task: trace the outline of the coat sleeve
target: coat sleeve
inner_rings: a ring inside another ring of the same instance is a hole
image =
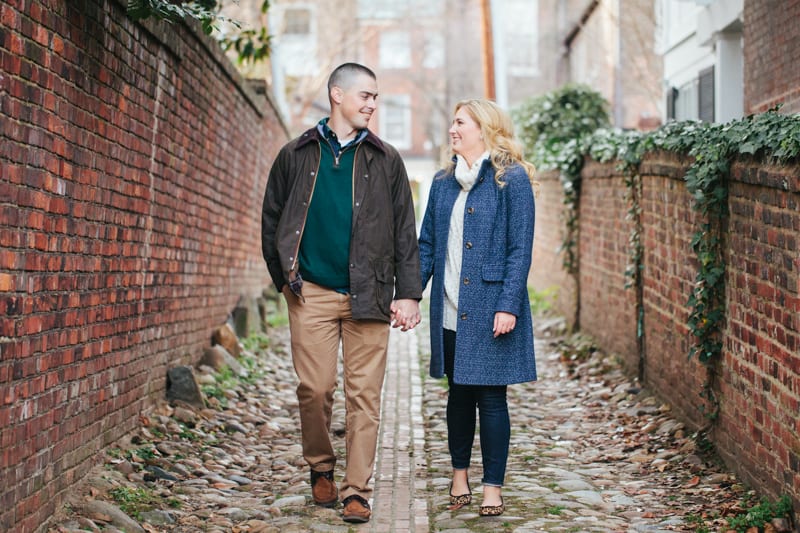
[[[533,192],[528,176],[521,167],[515,167],[512,172],[507,173],[505,177],[506,185],[503,192],[507,195],[505,204],[507,213],[505,272],[502,291],[497,303],[496,312],[506,312],[519,316],[526,311],[523,307],[526,301],[527,281],[532,259],[532,251],[535,215],[535,206]]]
[[[392,156],[390,166],[392,189],[392,202],[394,229],[395,273],[395,299],[411,299],[420,300],[422,296],[419,275],[419,252],[416,231],[416,223],[413,198],[404,164],[396,151]]]
[[[286,155],[286,146],[279,153],[270,170],[262,206],[261,235],[262,253],[267,265],[268,270],[275,286],[279,290],[287,283],[282,268],[277,246],[277,229],[288,194],[288,159]]]

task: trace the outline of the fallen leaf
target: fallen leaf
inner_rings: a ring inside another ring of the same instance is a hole
[[[694,476],[689,482],[685,484],[685,487],[693,487],[697,486],[700,482],[700,477],[698,476]]]

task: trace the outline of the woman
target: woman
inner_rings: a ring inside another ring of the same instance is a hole
[[[510,423],[506,399],[506,385],[536,380],[531,313],[527,290],[527,278],[531,262],[534,223],[533,166],[522,158],[520,145],[513,136],[513,125],[509,116],[494,103],[486,100],[468,100],[457,103],[452,125],[449,131],[453,161],[450,167],[437,173],[432,185],[419,239],[422,282],[424,288],[432,277],[430,308],[431,353],[430,375],[437,378],[447,375],[449,390],[447,408],[448,444],[454,472],[450,488],[450,510],[470,504],[473,496],[467,479],[478,409],[483,467],[483,501],[479,509],[480,516],[498,516],[505,510],[501,492],[504,480],[510,437]]]

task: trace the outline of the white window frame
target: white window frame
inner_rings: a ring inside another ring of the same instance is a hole
[[[272,27],[280,28],[281,33],[285,27],[286,11],[291,10],[305,9],[309,11],[309,32],[304,34],[298,33],[278,34],[274,36],[272,58],[280,65],[280,69],[285,76],[301,77],[316,75],[320,69],[317,54],[317,26],[317,10],[315,5],[303,3],[273,8],[269,10],[270,22]]]
[[[306,36],[312,34],[313,18],[313,12],[311,8],[307,6],[287,6],[283,12],[283,16],[282,35],[287,36]],[[307,31],[303,32],[290,32],[286,31],[289,26],[289,15],[293,12],[306,12],[308,15],[308,24]]]
[[[422,67],[429,69],[438,69],[443,67],[445,62],[445,42],[444,37],[440,32],[426,34],[424,38],[423,49],[424,54],[422,62]]]
[[[410,95],[406,94],[391,94],[389,95],[381,95],[380,111],[379,132],[380,137],[399,150],[411,149],[412,131],[412,118],[410,100]],[[395,135],[393,128],[393,121],[398,119],[401,122],[403,130],[401,135]]]
[[[411,39],[408,31],[398,30],[390,30],[381,32],[379,39],[379,64],[382,69],[405,69],[411,67]]]
[[[507,63],[507,72],[509,76],[526,77],[539,76],[539,50],[538,45],[539,35],[539,0],[503,0],[494,4],[502,5],[503,29],[501,33],[502,44]],[[513,62],[520,56],[511,51],[521,49],[526,49],[530,52],[525,57],[529,60],[522,62]]]

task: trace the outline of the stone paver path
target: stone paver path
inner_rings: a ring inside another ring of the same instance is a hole
[[[507,512],[499,518],[480,518],[476,512],[481,499],[479,442],[476,437],[470,478],[474,493],[473,504],[456,511],[447,510],[450,471],[445,419],[446,391],[441,382],[427,377],[428,334],[424,327],[411,332],[392,331],[375,476],[372,521],[358,526],[341,521],[341,507],[326,509],[311,505],[307,466],[301,457],[294,377],[285,327],[271,331],[270,345],[257,356],[251,355],[251,376],[227,388],[211,408],[198,411],[161,404],[144,421],[139,432],[106,453],[103,461],[75,491],[76,495],[50,525],[48,532],[106,531],[276,533],[317,532],[533,532],[651,532],[696,530],[698,515],[732,507],[736,479],[698,452],[696,443],[662,406],[600,355],[566,363],[559,347],[546,333],[557,330],[555,322],[540,321],[536,348],[540,381],[509,388],[512,428],[511,452],[504,491]],[[341,390],[336,393],[332,430],[337,454],[344,455],[344,404]],[[199,379],[206,385],[215,383],[214,374],[201,370]],[[340,481],[343,463],[336,467]]]

